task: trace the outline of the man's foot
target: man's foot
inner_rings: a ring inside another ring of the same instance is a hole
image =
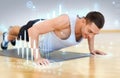
[[[4,50],[6,50],[8,47],[9,40],[8,42],[7,37],[8,36],[7,32],[4,32],[3,35],[3,40],[1,44],[1,48]]]
[[[12,40],[11,43],[14,47],[16,44],[16,40]]]

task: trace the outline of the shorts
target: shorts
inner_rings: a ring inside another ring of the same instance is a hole
[[[41,19],[37,19],[35,20],[29,21],[26,25],[22,26],[20,30],[17,38],[18,38],[19,40],[21,35],[21,40],[24,40],[29,41],[28,29],[32,27],[33,25],[34,24],[40,20]],[[26,36],[26,39],[24,38],[25,36],[23,35],[27,35]],[[26,34],[25,33],[26,31]]]

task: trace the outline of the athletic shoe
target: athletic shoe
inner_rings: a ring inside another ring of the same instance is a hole
[[[5,50],[9,47],[8,46],[9,41],[5,41],[5,36],[6,38],[8,34],[6,33],[8,32],[4,32],[3,35],[3,40],[1,44],[1,48],[4,50]]]
[[[11,43],[14,47],[16,44],[16,40],[12,40]]]

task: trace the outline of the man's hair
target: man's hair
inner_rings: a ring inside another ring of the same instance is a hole
[[[102,13],[95,11],[91,11],[93,12],[89,12],[86,16],[85,19],[91,22],[94,22],[99,29],[103,28],[105,20],[103,14],[100,14]]]

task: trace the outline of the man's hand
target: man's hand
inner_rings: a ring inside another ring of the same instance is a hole
[[[91,54],[96,55],[96,54],[101,55],[105,55],[107,54],[103,52],[98,50],[95,50],[91,51]]]
[[[35,62],[39,65],[48,65],[49,63],[49,61],[47,59],[43,58],[37,58],[39,59],[35,59]]]

